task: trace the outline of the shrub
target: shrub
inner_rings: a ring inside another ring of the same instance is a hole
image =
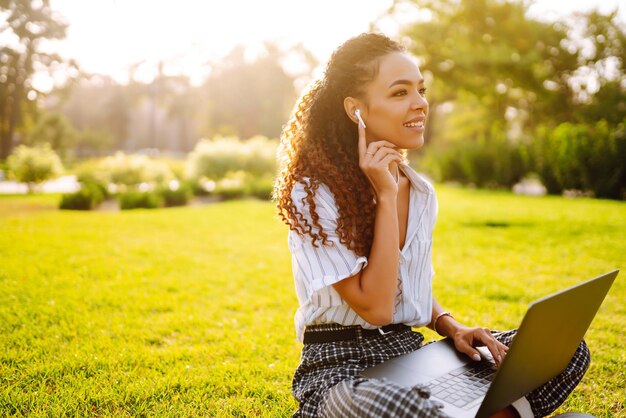
[[[263,200],[271,200],[273,191],[273,183],[274,181],[272,177],[266,176],[260,178],[254,177],[248,180],[246,187],[246,194]]]
[[[234,172],[229,172],[224,178],[217,182],[213,191],[213,194],[217,195],[226,200],[240,198],[246,195],[248,191],[247,182],[250,175],[241,170]]]
[[[215,187],[215,181],[210,180],[205,177],[198,179],[188,179],[184,181],[184,182],[191,191],[194,196],[207,196],[213,194]]]
[[[519,181],[527,173],[520,147],[502,138],[493,138],[489,140],[469,141],[461,141],[450,144],[440,145],[434,145],[423,151],[424,156],[418,159],[418,169],[427,173],[437,181],[457,181],[464,184],[471,184],[481,187],[510,187]]]
[[[212,140],[202,139],[188,157],[186,167],[186,177],[194,179],[205,177],[212,179],[220,179],[225,177],[227,173],[242,170],[246,171],[255,176],[274,175],[276,168],[276,153],[277,141],[271,140],[261,136],[257,136],[246,141],[241,141],[235,138],[217,138]]]
[[[49,144],[45,144],[32,147],[28,147],[23,145],[17,147],[7,161],[7,165],[13,178],[20,182],[27,183],[30,193],[34,190],[35,185],[59,175],[63,172],[63,167],[59,157],[51,148]]]
[[[60,209],[87,210],[91,210],[102,202],[105,197],[105,193],[101,185],[93,183],[85,183],[81,185],[81,189],[76,192],[62,195],[62,198],[60,204]]]
[[[618,199],[623,198],[626,191],[626,135],[624,123],[612,128],[604,121],[600,121],[593,125],[563,123],[552,129],[541,127],[536,131],[536,137],[528,147],[528,158],[533,168],[539,175],[549,193],[556,194],[569,189],[592,192],[597,197]]]
[[[140,208],[157,208],[163,206],[163,197],[159,194],[155,192],[150,192],[128,191],[129,192],[120,193],[118,197],[120,204],[120,209],[124,210]]]
[[[160,194],[166,207],[182,206],[186,205],[189,201],[192,195],[192,191],[188,184],[180,184],[172,182],[168,187],[164,187],[158,190],[159,194]]]
[[[174,176],[166,162],[152,159],[144,155],[128,155],[118,151],[114,156],[104,158],[98,165],[99,177],[105,178],[109,182],[119,185],[132,186],[136,186],[142,183],[152,183],[161,184],[174,179]]]

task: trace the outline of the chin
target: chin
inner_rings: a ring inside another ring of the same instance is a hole
[[[423,135],[418,136],[420,137],[415,137],[403,142],[402,146],[399,147],[402,148],[409,150],[413,150],[421,148],[424,144],[424,139]]]

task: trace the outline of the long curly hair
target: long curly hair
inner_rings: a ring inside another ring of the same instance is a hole
[[[328,236],[320,224],[314,199],[316,191],[323,182],[334,195],[338,211],[336,234],[341,242],[360,256],[368,256],[373,240],[375,213],[375,194],[367,178],[359,167],[357,125],[349,118],[344,109],[344,99],[349,96],[363,99],[367,103],[365,87],[378,76],[380,59],[389,53],[406,51],[403,46],[383,35],[374,33],[365,33],[348,40],[334,51],[320,80],[313,83],[297,101],[289,121],[283,129],[278,150],[279,172],[274,184],[273,198],[277,205],[279,217],[292,229],[302,235],[307,234],[311,236],[313,245],[317,247],[318,240],[327,245]],[[296,209],[291,197],[292,188],[298,181],[303,183],[306,196],[303,200],[308,207],[313,225]],[[308,182],[303,179],[308,176]]]

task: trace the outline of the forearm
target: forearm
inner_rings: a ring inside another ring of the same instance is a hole
[[[368,260],[368,266],[363,270],[360,280],[360,286],[363,293],[370,302],[371,307],[385,311],[389,311],[390,316],[393,311],[393,304],[397,285],[399,256],[399,239],[397,209],[397,202],[395,196],[387,198],[379,198],[377,204],[373,241]]]

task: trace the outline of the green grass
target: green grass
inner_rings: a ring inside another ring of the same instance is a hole
[[[231,201],[208,206],[117,212],[56,211],[59,196],[0,196],[0,415],[33,416],[289,416],[297,406],[290,393],[291,377],[298,363],[301,346],[294,336],[293,315],[297,307],[286,240],[287,228],[278,221],[272,203],[256,201]],[[440,209],[434,244],[435,290],[438,300],[463,322],[504,330],[518,325],[529,301],[614,268],[621,268],[626,254],[626,204],[618,202],[583,199],[517,197],[507,193],[466,190],[437,186]],[[593,355],[591,370],[560,411],[573,410],[600,416],[625,416],[626,355],[623,346],[626,327],[625,280],[619,276],[586,337]]]

